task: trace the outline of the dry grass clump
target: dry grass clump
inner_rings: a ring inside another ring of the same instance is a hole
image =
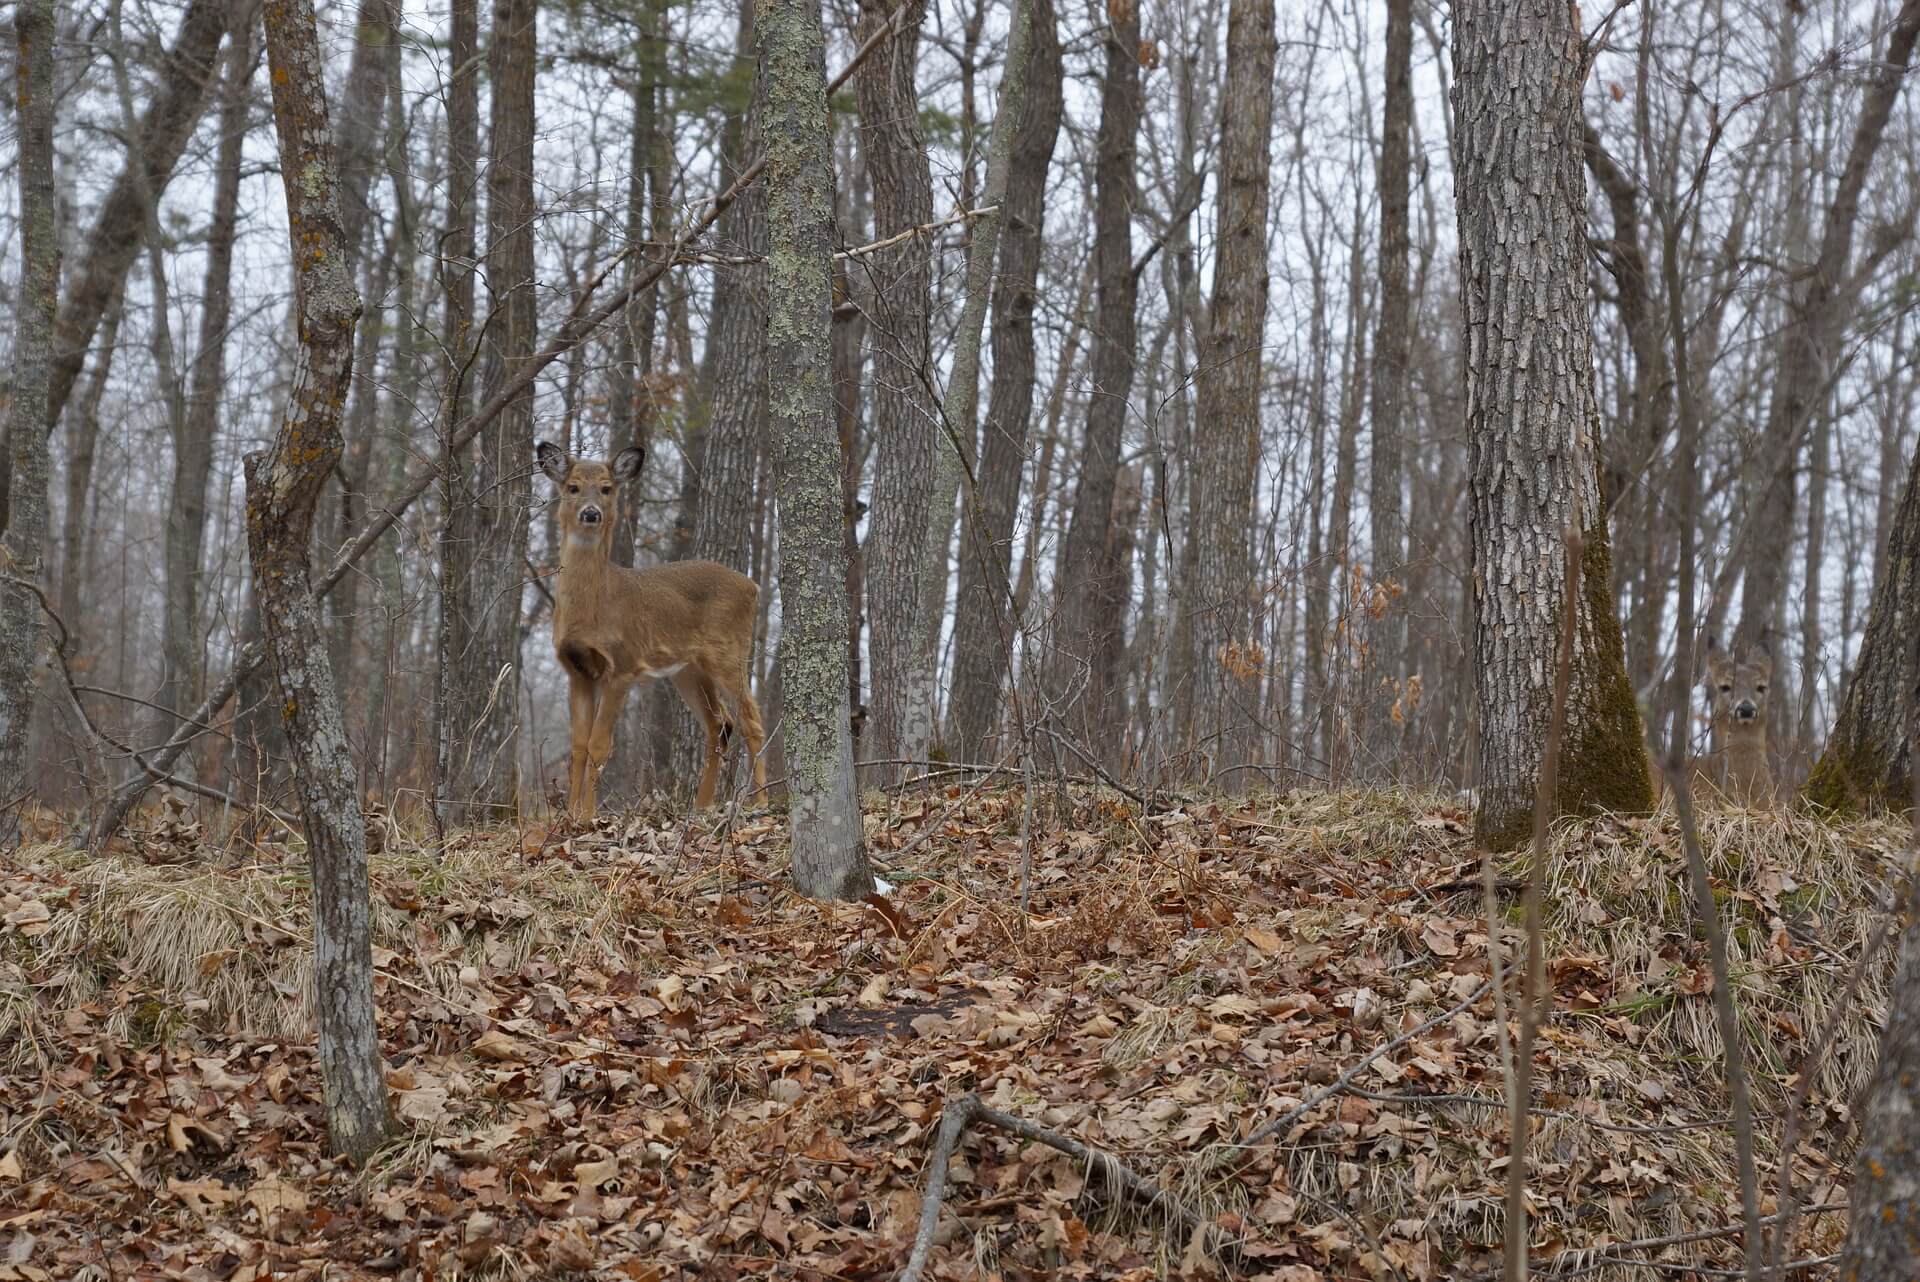
[[[1701,847],[1727,931],[1730,970],[1765,1109],[1785,1108],[1784,1084],[1825,1029],[1838,1032],[1812,1084],[1816,1098],[1850,1100],[1872,1073],[1878,1025],[1892,971],[1891,950],[1884,950],[1867,971],[1853,1009],[1836,1019],[1836,1006],[1867,941],[1885,919],[1888,881],[1911,837],[1906,824],[1881,820],[1838,822],[1785,811],[1707,810],[1699,813]],[[1628,1014],[1644,1035],[1643,1052],[1717,1067],[1721,1043],[1709,1001],[1689,999],[1711,991],[1677,821],[1669,809],[1649,818],[1606,819],[1558,826],[1548,864],[1548,925],[1551,953],[1592,959],[1611,979],[1612,992],[1595,1015]]]

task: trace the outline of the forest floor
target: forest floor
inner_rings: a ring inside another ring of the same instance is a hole
[[[306,869],[296,845],[218,841],[174,818],[97,859],[47,843],[0,860],[0,1279],[892,1278],[908,1257],[941,1109],[975,1091],[986,1106],[1103,1150],[1164,1191],[1158,1207],[1112,1195],[1109,1174],[984,1119],[960,1138],[928,1277],[947,1278],[1465,1279],[1498,1265],[1508,1143],[1484,901],[1466,813],[1433,796],[1308,792],[1154,809],[1088,792],[1033,826],[1028,912],[1019,905],[1025,808],[1020,791],[931,787],[869,806],[869,841],[892,889],[875,905],[822,905],[786,891],[783,820],[769,811],[704,823],[640,814],[576,836],[543,827],[462,835],[439,848],[382,825],[373,873],[380,1029],[397,1116],[396,1138],[361,1171],[327,1158],[304,980],[309,963]],[[1691,909],[1679,832],[1669,816],[1568,823],[1555,832],[1546,900],[1554,1011],[1538,1045],[1530,1196],[1537,1277],[1682,1277],[1739,1264],[1739,1197],[1707,964]],[[1774,1210],[1794,1074],[1823,1040],[1794,1154],[1793,1278],[1820,1277],[1843,1232],[1851,1103],[1869,1073],[1891,958],[1857,967],[1909,829],[1732,812],[1704,815],[1704,847],[1731,930],[1734,980],[1753,1070],[1764,1209]],[[1505,865],[1499,912],[1517,922],[1516,864]]]

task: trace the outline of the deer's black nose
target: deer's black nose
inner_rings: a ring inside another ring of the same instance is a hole
[[[1757,715],[1758,709],[1752,701],[1743,701],[1736,705],[1734,712],[1737,719],[1744,721],[1753,720]]]
[[[582,525],[590,526],[599,524],[603,518],[599,508],[590,506],[582,509],[579,515],[579,520]]]

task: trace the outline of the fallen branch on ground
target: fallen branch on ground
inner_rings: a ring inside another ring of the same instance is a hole
[[[1154,1181],[1130,1169],[1110,1153],[1018,1117],[987,1107],[976,1093],[970,1093],[945,1107],[929,1161],[928,1181],[923,1193],[921,1219],[910,1256],[897,1282],[919,1282],[930,1257],[945,1195],[948,1165],[968,1126],[983,1123],[1030,1141],[1040,1143],[1083,1163],[1090,1174],[1098,1174],[1113,1195],[1160,1215],[1179,1225],[1188,1237],[1203,1232],[1208,1250],[1231,1256],[1236,1248],[1209,1220]]]

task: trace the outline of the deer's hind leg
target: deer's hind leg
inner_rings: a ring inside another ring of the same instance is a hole
[[[705,673],[690,667],[681,670],[672,677],[673,683],[685,702],[702,721],[707,735],[707,757],[695,799],[695,809],[704,809],[711,804],[730,729],[715,684]]]
[[[736,669],[730,669],[723,683],[726,695],[734,707],[752,764],[754,787],[751,799],[757,802],[764,799],[766,783],[766,765],[764,755],[765,732],[760,708],[750,691],[750,678],[744,655]]]

